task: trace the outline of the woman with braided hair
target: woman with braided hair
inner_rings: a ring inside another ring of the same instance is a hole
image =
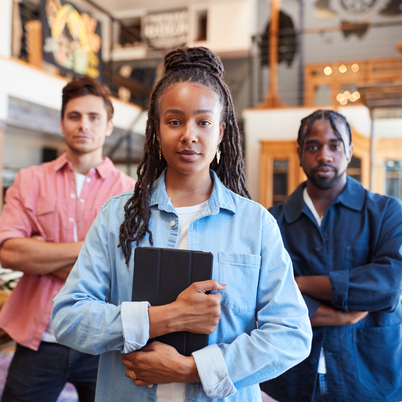
[[[99,368],[96,401],[174,402],[223,400],[228,401],[262,401],[258,383],[279,375],[305,358],[310,351],[311,331],[306,308],[293,278],[291,261],[283,246],[276,222],[264,208],[251,200],[246,187],[239,133],[230,92],[223,80],[224,70],[219,57],[205,47],[175,49],[165,57],[165,75],[156,86],[151,96],[142,161],[137,169],[138,179],[133,193],[125,193],[111,199],[104,206],[89,232],[81,253],[64,289],[54,301],[53,324],[58,342],[88,353],[101,354]],[[212,279],[208,281],[194,283],[179,295],[174,303],[162,306],[150,306],[148,302],[131,302],[131,293],[134,268],[133,253],[136,246],[178,248],[210,252],[214,255]],[[181,355],[172,347],[159,342],[147,343],[150,338],[178,331],[209,334],[208,346],[188,356]]]

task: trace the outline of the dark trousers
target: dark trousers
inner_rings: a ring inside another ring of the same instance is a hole
[[[67,381],[72,383],[77,390],[80,402],[93,402],[95,397],[96,378],[99,357],[81,353],[62,345],[54,343],[41,342],[38,352],[17,344],[17,348],[10,366],[1,402],[55,402]]]

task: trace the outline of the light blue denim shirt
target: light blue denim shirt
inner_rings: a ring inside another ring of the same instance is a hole
[[[196,219],[190,225],[188,232],[189,249],[211,252],[214,256],[213,278],[228,286],[222,293],[221,319],[215,332],[209,336],[209,345],[193,354],[201,382],[186,384],[186,401],[261,401],[258,383],[276,377],[309,356],[312,333],[306,307],[294,279],[291,261],[284,248],[276,221],[265,208],[228,190],[211,170],[214,185],[212,194]],[[88,234],[77,261],[63,289],[55,299],[52,317],[55,334],[60,343],[86,353],[101,354],[96,395],[96,402],[127,401],[144,402],[155,401],[157,385],[137,387],[132,380],[126,377],[121,354],[139,349],[147,342],[149,333],[148,303],[131,302],[133,274],[133,251],[127,268],[121,248],[118,249],[120,224],[124,221],[124,206],[133,192],[127,192],[112,198],[103,206]],[[150,199],[151,216],[149,226],[153,236],[153,246],[175,248],[178,242],[178,217],[165,189],[165,177],[163,173],[155,183]],[[147,236],[140,241],[140,246],[151,246]]]

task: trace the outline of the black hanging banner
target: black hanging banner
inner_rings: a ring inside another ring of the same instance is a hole
[[[103,70],[102,66],[101,47],[101,24],[95,19],[86,13],[81,13],[74,5],[62,0],[41,0],[41,14],[43,41],[43,46],[44,60],[61,68],[70,71],[75,75],[86,75],[95,79],[102,80],[102,74]]]

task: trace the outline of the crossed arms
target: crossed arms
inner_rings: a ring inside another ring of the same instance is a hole
[[[313,326],[338,326],[354,324],[366,317],[369,311],[346,311],[325,305],[326,304],[320,304],[320,305],[310,318],[311,324]],[[332,301],[333,294],[332,290],[332,286],[328,276],[320,276],[297,276],[295,279],[302,294],[316,298],[325,301]]]
[[[72,268],[77,258],[83,242],[56,243],[46,242],[43,237],[37,236],[30,238],[17,238],[7,239],[0,248],[0,264],[4,267],[24,272],[24,273],[40,275],[51,274],[65,280]]]

